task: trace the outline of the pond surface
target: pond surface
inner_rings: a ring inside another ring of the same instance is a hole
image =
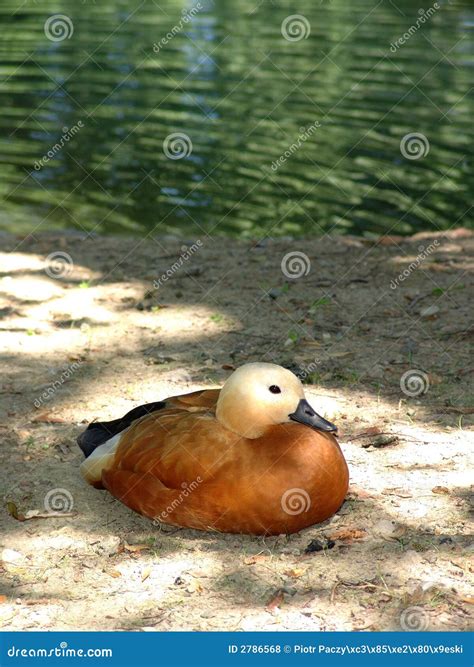
[[[1,138],[0,149],[0,226],[22,233],[37,229],[74,228],[103,233],[239,234],[250,237],[332,233],[406,233],[467,225],[472,198],[473,122],[472,104],[474,11],[472,3],[453,0],[423,5],[412,0],[301,0],[297,3],[266,0],[202,0],[198,2],[109,0],[85,1],[1,0],[2,43],[0,49]]]

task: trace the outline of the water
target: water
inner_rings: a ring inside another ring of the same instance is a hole
[[[410,0],[301,0],[297,3],[263,0],[223,0],[194,2],[109,0],[85,1],[1,0],[2,43],[0,49],[1,140],[0,147],[0,225],[23,234],[37,229],[74,228],[105,233],[239,234],[245,236],[383,232],[406,233],[467,225],[472,198],[473,123],[472,102],[474,14],[471,3],[453,0],[423,6]],[[418,159],[403,156],[400,140],[414,132],[423,136],[405,140]],[[287,40],[282,34],[282,21],[297,12],[301,17],[287,24]],[[44,23],[54,14],[63,14],[63,26]],[[181,132],[184,142],[166,144],[166,136]]]

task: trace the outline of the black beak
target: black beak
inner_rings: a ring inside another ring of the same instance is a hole
[[[336,432],[337,428],[335,425],[325,419],[315,412],[308,402],[304,399],[301,399],[298,404],[296,411],[289,415],[290,419],[309,426],[315,429],[326,432]]]

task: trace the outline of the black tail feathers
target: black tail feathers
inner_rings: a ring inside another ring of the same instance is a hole
[[[77,441],[86,458],[98,447],[114,436],[126,429],[136,420],[150,413],[165,408],[165,401],[160,401],[142,405],[133,409],[124,416],[122,418],[106,422],[93,422],[78,436]]]

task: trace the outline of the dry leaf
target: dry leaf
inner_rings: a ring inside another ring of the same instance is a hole
[[[62,512],[60,511],[44,512],[40,510],[28,510],[24,515],[19,513],[18,518],[19,521],[25,521],[35,519],[41,519],[58,518],[76,516],[78,512]]]
[[[67,423],[67,420],[64,419],[47,412],[44,412],[36,416],[31,419],[31,422],[36,423]]]
[[[349,488],[349,494],[352,494],[357,497],[363,499],[373,498],[377,497],[375,494],[371,493],[356,485],[351,485]]]
[[[151,569],[149,566],[142,571],[141,581],[143,582],[149,578],[151,573]]]
[[[413,494],[408,491],[401,488],[395,487],[391,488],[383,489],[382,494],[387,495],[394,495],[398,497],[405,498],[409,498],[413,497]]]
[[[306,571],[306,569],[304,568],[292,568],[290,569],[285,571],[284,574],[290,577],[294,578],[298,578],[302,576]]]
[[[24,521],[25,519],[24,515],[18,512],[18,509],[15,503],[11,501],[8,501],[6,505],[8,513],[14,518],[19,521]]]
[[[379,427],[375,426],[372,426],[356,435],[358,436],[356,437],[362,437],[376,435],[380,434],[382,431]]]
[[[126,542],[123,543],[123,548],[127,551],[133,553],[139,553],[144,550],[148,550],[152,547],[146,544],[137,544],[131,545]]]
[[[432,488],[432,493],[437,494],[449,494],[449,490],[447,487],[441,486],[436,486]]]
[[[284,601],[284,596],[282,590],[278,589],[267,604],[265,608],[266,610],[270,612],[274,611],[281,606]]]
[[[399,444],[399,440],[398,436],[394,435],[386,434],[379,434],[371,439],[370,441],[362,443],[362,448],[375,447],[386,447],[384,446]]]
[[[122,576],[122,573],[119,571],[115,569],[111,569],[113,570],[106,570],[106,573],[110,576],[114,578],[118,578]]]
[[[345,529],[343,528],[330,535],[331,540],[339,540],[348,542],[352,542],[353,540],[357,540],[365,538],[367,534],[365,530],[359,529],[353,529],[349,528]]]
[[[263,562],[268,559],[268,555],[266,554],[254,554],[244,559],[244,564],[249,565],[253,565],[258,563]]]
[[[0,595],[0,604],[6,603],[7,601],[7,596],[3,595]]]
[[[194,593],[198,592],[199,593],[203,591],[202,587],[198,581],[192,581],[188,586],[186,589],[188,593]]]

